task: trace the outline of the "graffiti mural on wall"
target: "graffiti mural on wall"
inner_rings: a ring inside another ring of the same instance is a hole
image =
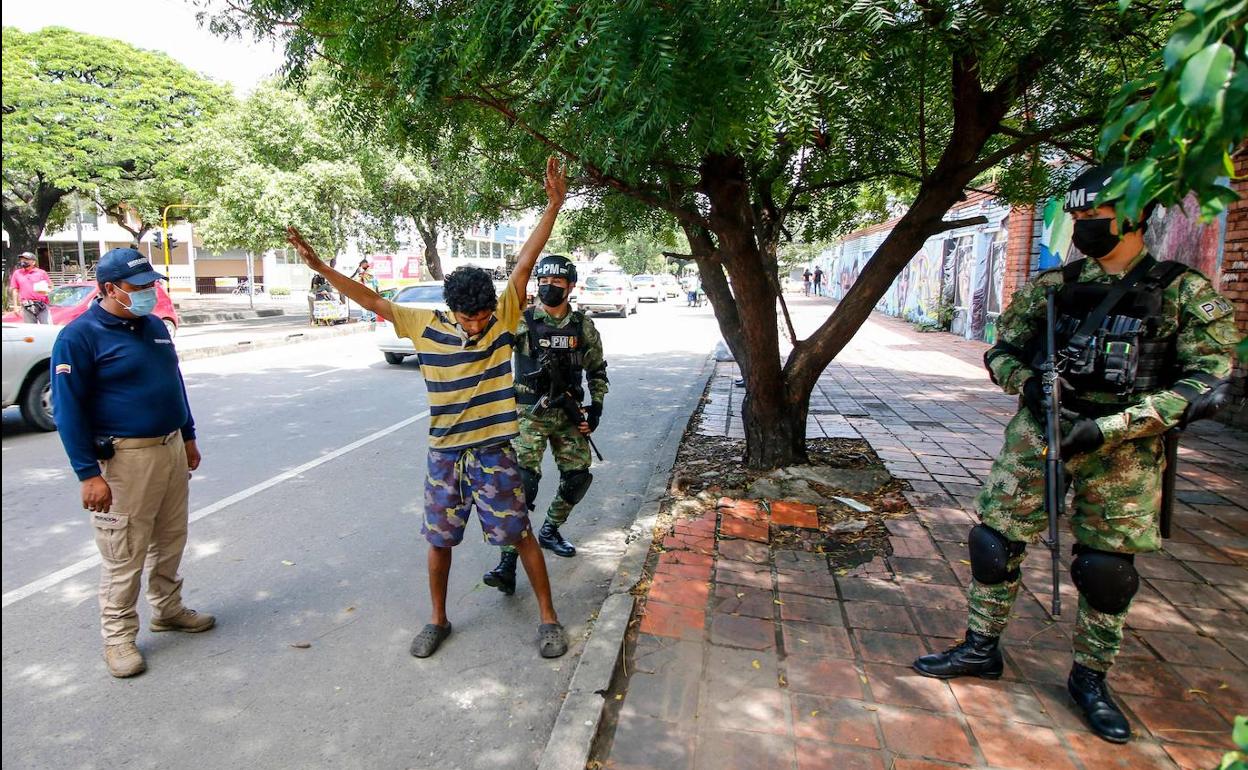
[[[1225,213],[1210,223],[1199,222],[1199,207],[1190,195],[1181,206],[1158,207],[1150,219],[1144,241],[1150,252],[1160,258],[1179,261],[1192,267],[1211,279],[1216,285],[1220,278],[1225,228]],[[1072,221],[1069,215],[1061,210],[1061,201],[1054,199],[1047,202],[1044,209],[1044,227],[1041,235],[1039,268],[1043,270],[1059,266],[1072,258],[1082,256],[1071,244]]]
[[[982,339],[994,333],[994,322],[1002,304],[1001,289],[1004,275],[1008,209],[995,203],[987,203],[973,209],[960,211],[960,215],[983,213],[989,221],[985,225],[931,238],[901,271],[875,307],[879,310],[917,323],[940,324],[942,305],[962,308],[955,320],[956,332]],[[878,231],[847,239],[822,255],[832,279],[831,295],[840,300],[857,279],[863,268],[888,233]]]
[[[1150,220],[1145,240],[1150,252],[1162,258],[1180,261],[1201,272],[1213,282],[1215,289],[1219,287],[1223,254],[1226,217],[1225,212],[1211,223],[1202,223],[1199,219],[1199,207],[1193,196],[1188,196],[1181,206],[1158,209]]]

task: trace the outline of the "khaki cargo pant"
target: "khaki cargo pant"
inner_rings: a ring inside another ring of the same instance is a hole
[[[170,618],[182,612],[180,565],[188,532],[188,471],[185,447],[179,431],[160,438],[116,438],[114,458],[101,462],[102,476],[112,490],[112,505],[109,513],[91,513],[96,542],[103,561],[99,594],[103,637],[106,645],[134,641],[140,628],[136,606],[144,568],[148,574],[147,596],[156,618]]]

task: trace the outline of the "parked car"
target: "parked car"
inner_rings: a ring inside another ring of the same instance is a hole
[[[449,312],[443,297],[443,283],[439,281],[430,281],[402,287],[389,298],[392,302],[406,307]],[[401,364],[407,356],[415,354],[414,344],[408,339],[397,335],[392,319],[379,315],[375,327],[375,340],[387,363],[394,365]],[[496,293],[500,296],[507,289],[508,281],[494,281]]]
[[[23,417],[31,426],[44,431],[55,430],[51,398],[50,361],[53,344],[63,327],[58,325],[15,323],[5,321],[3,325],[3,407],[19,405]]]
[[[659,276],[643,274],[632,276],[632,281],[638,296],[638,300],[648,300],[656,303],[666,301],[667,295]]]
[[[665,273],[660,276],[660,282],[664,289],[665,293],[668,298],[675,298],[681,296],[682,292],[680,285],[675,276],[669,273]]]
[[[577,303],[578,309],[585,312],[616,312],[623,318],[636,313],[639,302],[637,293],[629,277],[621,273],[601,273],[587,277],[578,292]]]
[[[98,284],[90,282],[74,282],[55,287],[49,294],[49,308],[52,324],[61,326],[66,325],[86,311],[94,300],[99,296]],[[171,337],[175,335],[180,321],[172,301],[163,286],[163,281],[156,281],[157,304],[153,313],[165,323]],[[3,315],[4,323],[19,323],[23,320],[19,310]]]

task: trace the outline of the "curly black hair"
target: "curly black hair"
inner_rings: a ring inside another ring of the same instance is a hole
[[[469,315],[475,315],[483,311],[494,311],[497,307],[497,297],[490,273],[480,268],[468,266],[464,266],[456,269],[445,278],[443,295],[448,308],[453,312]]]

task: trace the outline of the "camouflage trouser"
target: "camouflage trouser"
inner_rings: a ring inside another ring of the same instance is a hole
[[[1123,553],[1151,552],[1160,549],[1159,517],[1164,459],[1160,437],[1133,440],[1067,461],[1067,474],[1075,495],[1069,523],[1077,541],[1096,550]],[[1047,529],[1047,516],[1044,506],[1044,439],[1041,428],[1026,410],[1021,410],[1006,428],[1004,445],[976,502],[981,521],[1012,541],[1030,542]],[[1120,647],[1127,611],[1113,615],[1096,611],[1080,596],[1073,643],[1075,661],[1099,671],[1109,670]],[[968,628],[982,634],[998,637],[1004,632],[1022,577],[991,586],[971,581]],[[1008,562],[1010,574],[1025,560],[1022,553]]]
[[[545,449],[549,443],[561,475],[574,471],[590,469],[592,458],[588,441],[561,411],[551,409],[540,416],[533,416],[530,406],[520,406],[518,411],[519,421],[519,436],[511,441],[521,467],[540,476]],[[556,493],[546,513],[546,521],[556,526],[562,526],[567,520],[574,506]],[[511,546],[503,550],[515,550]]]

